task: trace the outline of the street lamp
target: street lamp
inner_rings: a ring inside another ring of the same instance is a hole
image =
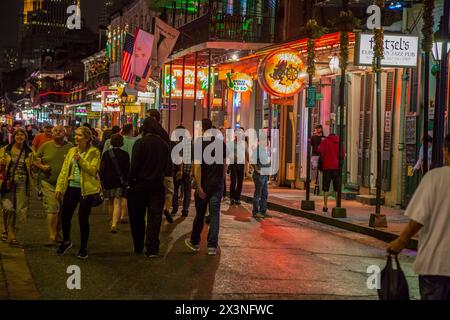
[[[122,115],[121,119],[122,121],[122,125],[125,125],[126,120],[125,115],[125,105],[127,101],[128,97],[128,96],[124,89],[120,97],[121,98],[122,106]]]

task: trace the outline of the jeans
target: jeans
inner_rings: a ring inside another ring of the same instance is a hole
[[[419,275],[419,285],[421,297],[422,300],[450,300],[450,277],[446,276],[429,276]]]
[[[89,223],[89,216],[91,212],[92,206],[92,196],[82,197],[81,194],[81,188],[68,187],[66,193],[65,192],[61,211],[61,215],[63,235],[64,241],[66,242],[70,241],[71,223],[75,209],[79,203],[79,208],[78,212],[80,229],[81,241],[80,249],[87,249],[87,245],[88,241],[90,228]]]
[[[231,181],[230,188],[230,198],[236,200],[240,200],[240,198],[242,190],[244,175],[244,165],[242,164],[233,164],[231,165],[230,166],[230,177]]]
[[[209,204],[209,210],[210,222],[208,236],[208,248],[217,248],[218,244],[218,240],[220,224],[220,209],[223,190],[219,190],[214,192],[207,193],[206,199],[201,199],[196,192],[194,198],[195,199],[196,215],[193,224],[193,228],[191,236],[191,240],[192,244],[197,245],[200,243],[200,238],[204,225],[205,215]]]
[[[255,185],[255,189],[253,199],[253,208],[252,213],[254,216],[259,213],[260,214],[265,215],[267,210],[268,187],[267,184],[268,180],[268,176],[264,175],[260,175],[256,173],[253,173],[253,180]]]
[[[133,238],[134,250],[137,253],[142,253],[144,246],[144,237],[145,239],[145,246],[149,254],[159,254],[159,236],[165,199],[165,190],[161,181],[161,185],[157,187],[152,186],[152,190],[128,190],[128,206],[130,226]],[[145,225],[145,219],[147,215],[147,225]]]
[[[183,193],[183,205],[182,214],[186,216],[188,215],[189,205],[190,205],[191,191],[191,179],[190,175],[183,174],[182,178],[178,180],[174,180],[174,192],[172,202],[172,212],[175,214],[178,210],[178,206],[179,188],[182,187]]]

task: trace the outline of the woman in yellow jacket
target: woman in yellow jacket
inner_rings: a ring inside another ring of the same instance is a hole
[[[0,149],[0,160],[1,172],[0,177],[1,189],[1,205],[3,213],[4,231],[2,234],[2,241],[9,241],[12,246],[21,247],[16,237],[19,229],[26,220],[29,204],[29,196],[31,188],[32,178],[31,164],[33,161],[33,150],[27,146],[28,135],[23,128],[16,128],[12,135],[12,143]]]
[[[102,188],[98,176],[101,156],[99,149],[91,145],[92,137],[91,131],[86,127],[81,127],[75,130],[75,141],[76,147],[70,149],[66,157],[55,188],[55,196],[58,201],[62,201],[61,216],[64,241],[57,250],[57,255],[63,255],[72,245],[70,238],[71,222],[75,209],[79,205],[78,211],[81,239],[81,243],[78,256],[79,260],[88,258],[87,246],[89,234],[89,216],[91,212],[93,201],[93,195],[98,194]]]

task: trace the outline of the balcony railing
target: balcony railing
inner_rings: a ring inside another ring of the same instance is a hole
[[[179,28],[181,33],[174,50],[176,52],[203,42],[210,41],[250,42],[259,42],[270,43],[274,41],[275,35],[275,18],[266,16],[247,16],[224,14],[207,14]]]

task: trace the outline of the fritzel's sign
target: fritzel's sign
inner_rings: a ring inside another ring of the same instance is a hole
[[[229,88],[235,92],[241,93],[249,91],[251,92],[252,90],[253,85],[253,81],[249,74],[242,73],[228,73],[227,76],[227,83]]]
[[[305,65],[298,52],[288,49],[285,49],[273,52],[266,56],[260,63],[258,69],[258,81],[264,90],[271,95],[279,97],[286,97],[291,96],[299,92],[304,87],[306,78]]]
[[[384,47],[384,57],[381,61],[381,66],[386,67],[417,67],[419,44],[419,40],[417,36],[397,35],[393,35],[385,34],[383,43]],[[355,47],[355,65],[365,65],[369,66],[373,64],[373,60],[375,43],[374,34],[365,34],[361,33],[357,38],[357,43]]]

